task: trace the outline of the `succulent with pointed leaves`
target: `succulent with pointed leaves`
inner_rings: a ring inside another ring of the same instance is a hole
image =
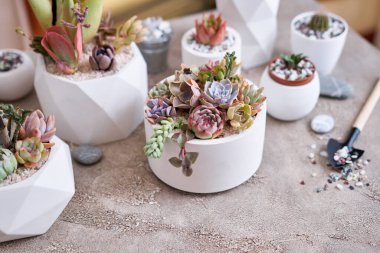
[[[204,90],[200,99],[201,103],[207,106],[217,106],[222,108],[226,108],[231,105],[237,96],[239,90],[238,83],[232,83],[227,79],[220,81],[206,82]]]
[[[17,168],[17,161],[15,157],[12,152],[8,149],[2,148],[0,146],[0,182],[2,182],[6,177],[14,172]]]
[[[250,105],[240,102],[238,102],[228,108],[227,115],[227,117],[231,126],[235,129],[240,131],[243,130],[248,129],[253,123],[252,113]]]
[[[146,30],[143,26],[141,20],[137,20],[137,16],[134,16],[128,20],[117,28],[115,37],[113,41],[113,46],[117,52],[123,47],[125,46],[129,46],[132,42],[138,43],[143,41],[145,32]]]
[[[113,47],[108,45],[98,46],[97,45],[92,49],[92,54],[89,58],[89,62],[93,70],[98,70],[107,71],[112,69],[116,62],[117,61],[113,58],[115,53]]]
[[[172,95],[171,99],[174,107],[182,109],[189,109],[193,107],[195,107],[199,105],[199,99],[201,95],[201,91],[198,85],[193,79],[183,80],[179,80],[179,78],[174,79],[176,80],[170,82],[169,85],[169,89]]]
[[[224,130],[225,118],[225,114],[223,111],[219,111],[217,108],[200,105],[193,110],[190,114],[188,119],[188,123],[189,129],[193,131],[196,137],[202,139],[210,139],[218,137]]]
[[[145,109],[146,119],[152,124],[156,124],[168,118],[168,117],[172,117],[176,115],[176,111],[172,104],[170,100],[166,98],[155,98],[153,99],[149,99],[146,104],[147,106],[146,111]]]
[[[15,156],[19,164],[23,165],[25,168],[32,169],[40,168],[44,162],[48,159],[49,153],[44,144],[42,143],[40,138],[36,137],[26,138],[27,139],[17,141],[15,147],[16,151]]]
[[[198,43],[206,45],[215,46],[221,44],[225,38],[227,26],[227,22],[223,20],[220,13],[217,17],[212,13],[209,15],[205,15],[201,21],[195,20],[195,26],[196,32],[195,30],[194,38]]]
[[[169,83],[166,79],[164,82],[158,83],[150,89],[148,94],[149,98],[157,98],[162,97],[169,98],[171,93],[170,92],[169,87]]]
[[[302,54],[294,54],[288,55],[284,54],[280,54],[280,56],[285,65],[286,68],[290,70],[291,69],[297,69],[298,67],[298,65],[301,61],[306,60],[307,56],[305,56],[301,53]]]
[[[162,120],[154,129],[154,133],[144,147],[144,152],[147,157],[156,158],[160,158],[162,154],[164,146],[164,143],[171,133],[177,128],[181,128],[183,124],[184,120],[183,118],[179,118],[173,119],[174,118],[169,118],[166,120]]]
[[[34,137],[40,138],[42,143],[48,143],[56,133],[55,122],[55,115],[49,115],[46,119],[43,113],[39,110],[36,110],[26,117],[25,121],[20,128],[19,135],[18,139],[22,140],[27,138]]]
[[[308,27],[313,30],[315,31],[324,32],[328,30],[329,26],[329,18],[327,15],[321,14],[314,14],[308,24]]]

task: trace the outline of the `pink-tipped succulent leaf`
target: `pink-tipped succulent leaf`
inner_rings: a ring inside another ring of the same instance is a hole
[[[40,168],[44,162],[48,159],[49,152],[39,138],[35,137],[27,138],[25,140],[21,140],[17,141],[15,147],[16,151],[15,155],[17,162],[27,168],[32,169]]]
[[[34,137],[40,138],[42,143],[48,143],[56,133],[55,123],[55,119],[54,115],[49,115],[46,119],[43,113],[39,110],[36,110],[28,116],[23,124],[20,128],[19,135],[19,139],[23,140],[27,138]]]
[[[216,137],[220,135],[224,131],[225,115],[224,111],[220,111],[216,108],[202,105],[195,108],[189,116],[188,121],[189,129],[193,131],[196,137],[202,139],[211,139]]]
[[[41,42],[42,47],[43,47],[52,59],[56,62],[57,66],[63,73],[68,74],[73,74],[76,70],[78,65],[79,59],[78,53],[74,47],[74,46],[66,32],[62,27],[58,26],[53,26],[48,29],[44,35]]]
[[[194,38],[198,43],[208,45],[214,46],[218,45],[222,43],[225,37],[226,31],[227,26],[226,21],[223,20],[220,13],[217,17],[212,13],[212,14],[204,16],[203,20],[199,21],[197,19],[195,22],[195,27],[196,31],[194,35]]]

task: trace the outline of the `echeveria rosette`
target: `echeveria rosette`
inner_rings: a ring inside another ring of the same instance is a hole
[[[177,80],[171,81],[169,85],[169,89],[172,95],[172,96],[171,100],[174,107],[182,109],[189,109],[195,107],[199,105],[199,99],[201,95],[201,91],[197,83],[192,79],[187,79],[189,80]]]
[[[7,176],[13,173],[17,168],[17,161],[15,157],[12,152],[8,149],[2,148],[0,148],[0,182],[4,180]]]
[[[170,92],[169,88],[169,84],[168,80],[163,81],[165,82],[158,83],[150,89],[148,94],[149,98],[159,98],[161,97],[170,98],[171,93]]]
[[[45,147],[40,138],[35,137],[25,138],[27,139],[17,141],[15,147],[16,153],[15,151],[15,156],[19,164],[23,165],[25,168],[32,169],[37,169],[41,167],[43,163],[47,160],[49,155],[49,151]]]
[[[193,131],[196,137],[200,139],[210,139],[215,138],[222,134],[224,130],[225,118],[225,113],[222,111],[220,111],[216,108],[203,105],[200,105],[193,110],[190,114],[188,120],[188,125],[189,129]]]
[[[227,115],[228,120],[233,129],[239,130],[239,131],[247,129],[251,126],[252,126],[253,122],[251,106],[247,104],[239,102],[228,108]]]
[[[176,115],[176,111],[172,104],[170,100],[166,98],[155,98],[153,99],[148,99],[146,105],[147,107],[145,111],[146,115],[146,119],[152,124],[156,124],[168,118],[168,117],[172,117]]]
[[[46,119],[43,113],[39,110],[35,110],[29,115],[26,118],[20,129],[18,138],[21,140],[31,137],[36,137],[40,138],[42,143],[48,143],[52,139],[56,132],[55,123],[55,119],[54,115],[49,115]]]
[[[227,79],[220,81],[206,82],[205,87],[200,100],[203,105],[210,106],[217,106],[223,108],[228,108],[233,102],[236,98],[238,94],[239,90],[238,83],[232,83]]]
[[[213,14],[203,16],[205,17],[201,21],[195,20],[195,26],[196,32],[195,30],[194,38],[198,43],[206,45],[215,46],[221,44],[225,38],[226,31],[227,27],[226,21],[223,20],[220,13],[217,17]]]

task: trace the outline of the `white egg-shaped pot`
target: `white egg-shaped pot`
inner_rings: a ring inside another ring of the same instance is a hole
[[[57,134],[63,139],[70,142],[78,144],[101,144],[126,138],[143,120],[143,114],[141,109],[144,105],[147,92],[147,66],[140,52],[135,44],[132,44],[133,56],[131,60],[121,69],[115,74],[95,79],[75,81],[47,72],[44,61],[42,57],[38,59],[35,77],[35,87],[41,107],[46,115],[53,114],[56,116],[56,126],[58,130]]]
[[[185,176],[180,168],[175,167],[168,161],[172,157],[178,157],[180,149],[177,143],[168,138],[164,145],[162,156],[158,159],[148,158],[149,165],[155,175],[162,181],[170,186],[183,191],[195,193],[215,193],[231,189],[243,183],[247,180],[256,172],[260,165],[262,160],[264,143],[266,120],[266,104],[262,104],[262,111],[258,113],[252,126],[238,134],[232,135],[227,137],[207,140],[194,139],[186,143],[186,152],[199,152],[197,160],[192,166],[193,171],[191,176]],[[144,120],[146,138],[147,142],[153,134],[154,126],[146,120]]]
[[[304,35],[295,29],[295,24],[297,21],[309,16],[316,14],[317,13],[312,11],[302,13],[293,18],[290,29],[291,29],[291,45],[293,53],[302,53],[308,56],[311,61],[316,65],[318,72],[322,75],[327,75],[331,73],[335,67],[339,59],[344,47],[349,28],[349,27],[344,19],[332,13],[326,14],[340,20],[344,24],[345,28],[343,32],[339,35],[335,37],[331,38],[323,39],[318,39],[310,38]]]
[[[310,81],[304,84],[298,85],[286,85],[275,80],[269,75],[268,67],[267,66],[262,75],[260,83],[264,88],[266,96],[268,97],[267,102],[267,108],[268,114],[277,119],[287,121],[292,121],[300,119],[309,114],[314,108],[318,101],[320,90],[320,83],[318,74],[316,70]]]
[[[0,55],[6,52],[10,52],[15,53],[20,55],[23,63],[16,68],[5,72],[0,72],[0,101],[14,101],[19,99],[27,95],[33,88],[34,65],[30,57],[25,52],[15,49],[0,49]]]
[[[238,32],[230,27],[227,27],[227,32],[233,35],[235,39],[235,43],[229,48],[225,51],[221,52],[200,52],[195,50],[189,45],[188,40],[195,32],[195,28],[190,29],[183,35],[181,40],[182,62],[187,64],[189,66],[200,66],[205,64],[209,62],[210,60],[215,61],[219,60],[223,58],[226,52],[230,53],[235,52],[235,56],[237,57],[237,62],[241,62],[241,58],[242,42],[241,37]],[[240,72],[240,67],[239,70]]]
[[[75,188],[72,164],[69,146],[57,137],[55,137],[51,140],[56,144],[52,148],[47,162],[34,174],[30,177],[20,182],[6,186],[0,187],[0,201],[1,205],[0,212],[0,242],[40,235],[46,233],[57,219],[74,195]]]

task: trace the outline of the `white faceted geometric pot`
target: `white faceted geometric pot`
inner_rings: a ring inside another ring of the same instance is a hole
[[[258,66],[271,60],[277,33],[277,14],[280,1],[281,0],[216,0],[217,8],[229,25],[238,31],[242,39],[242,67],[245,69]]]
[[[227,27],[227,33],[232,34],[235,39],[235,43],[227,50],[222,52],[200,52],[195,50],[189,45],[188,40],[195,32],[195,28],[188,30],[182,37],[181,42],[182,62],[187,64],[189,66],[195,65],[196,66],[200,66],[208,63],[210,60],[215,61],[222,59],[227,52],[231,53],[235,51],[235,55],[237,58],[236,62],[241,62],[241,52],[242,42],[239,33],[230,27]]]
[[[319,73],[323,75],[327,75],[331,73],[336,65],[339,59],[344,47],[349,28],[349,27],[344,19],[336,15],[331,13],[327,13],[328,16],[332,16],[339,20],[344,24],[345,28],[343,32],[339,35],[335,37],[323,39],[316,39],[310,38],[302,34],[296,30],[294,25],[297,21],[309,16],[316,14],[317,13],[312,11],[302,13],[293,18],[290,29],[291,29],[291,45],[293,53],[302,53],[307,56],[316,66]]]
[[[268,75],[268,66],[263,72],[260,83],[264,87],[267,98],[267,106],[268,114],[275,118],[286,121],[292,121],[300,119],[309,114],[314,108],[318,100],[320,91],[320,85],[318,73],[315,71],[313,79],[307,84],[296,86],[290,86],[279,83],[274,80]]]
[[[44,234],[53,224],[67,205],[74,194],[75,190],[73,171],[69,146],[57,137],[55,137],[51,140],[56,144],[52,148],[47,162],[34,174],[30,177],[18,183],[6,186],[0,187],[0,201],[1,205],[0,210],[0,242]]]
[[[197,193],[212,193],[224,191],[238,186],[250,178],[257,170],[261,164],[263,152],[266,120],[266,104],[264,103],[262,107],[262,111],[258,114],[252,126],[239,134],[217,139],[207,140],[194,139],[186,143],[186,152],[199,152],[197,160],[192,166],[193,172],[191,176],[187,177],[182,173],[182,169],[173,167],[168,160],[172,157],[178,157],[180,147],[170,139],[166,140],[161,158],[157,159],[152,158],[148,158],[149,165],[156,176],[165,183],[174,188],[188,192]],[[144,121],[146,140],[149,140],[153,133],[153,127],[146,119]]]
[[[57,135],[67,141],[79,144],[100,144],[114,141],[126,138],[143,120],[144,115],[141,109],[144,105],[147,92],[147,66],[140,52],[135,44],[132,44],[133,56],[131,60],[121,69],[115,74],[95,79],[76,81],[70,80],[64,77],[51,74],[46,71],[44,60],[41,56],[38,60],[35,77],[35,88],[42,108],[45,114],[54,114],[56,118]]]
[[[25,52],[15,49],[0,49],[0,55],[5,52],[12,52],[20,55],[22,60],[22,64],[18,66],[14,69],[4,72],[0,72],[0,101],[12,101],[17,100],[23,97],[29,93],[33,89],[33,85],[34,65],[30,57]]]

